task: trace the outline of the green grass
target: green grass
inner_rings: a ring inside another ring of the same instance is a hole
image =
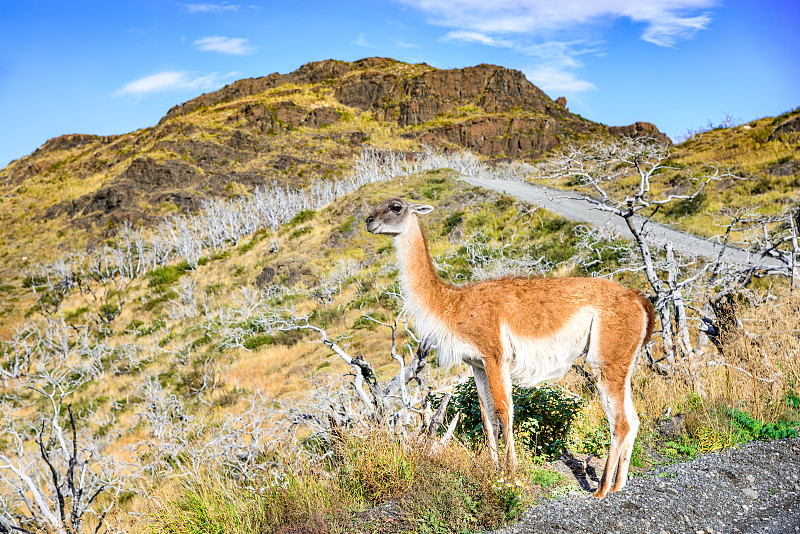
[[[148,275],[149,279],[149,286],[154,288],[162,286],[167,286],[172,284],[185,274],[193,269],[186,260],[173,265],[167,265],[153,269]]]

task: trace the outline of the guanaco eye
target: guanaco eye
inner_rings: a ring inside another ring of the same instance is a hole
[[[402,207],[399,205],[394,205],[389,209],[395,213],[399,213],[402,211]]]

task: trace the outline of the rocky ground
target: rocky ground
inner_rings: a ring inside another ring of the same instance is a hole
[[[657,468],[643,475],[632,478],[625,489],[600,500],[591,497],[587,489],[577,490],[560,499],[544,502],[527,511],[520,523],[498,530],[493,534],[537,533],[541,534],[558,533],[666,534],[751,533],[787,534],[800,532],[800,438],[766,442],[752,442],[720,453],[704,455],[692,461]],[[585,471],[573,468],[576,484],[595,487],[601,470],[590,464]]]

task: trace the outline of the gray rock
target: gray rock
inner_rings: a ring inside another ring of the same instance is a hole
[[[632,477],[623,491],[609,495],[601,501],[582,495],[569,495],[560,500],[543,502],[526,511],[521,522],[498,530],[495,534],[537,533],[546,534],[617,532],[624,534],[657,533],[661,534],[696,533],[756,533],[780,534],[800,531],[800,491],[793,489],[776,490],[783,484],[787,488],[793,488],[786,482],[800,475],[800,438],[766,442],[753,442],[719,453],[704,455],[689,462],[659,467],[642,476]]]

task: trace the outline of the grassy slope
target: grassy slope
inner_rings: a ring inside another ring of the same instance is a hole
[[[471,268],[464,251],[454,247],[449,238],[482,232],[488,237],[488,250],[504,250],[512,257],[544,257],[558,265],[558,275],[579,274],[567,261],[576,251],[573,225],[539,210],[533,218],[511,199],[470,187],[452,178],[448,171],[436,171],[366,187],[323,210],[283,226],[276,235],[261,231],[227,252],[207,260],[195,270],[162,271],[134,283],[123,293],[126,303],[104,339],[111,345],[134,342],[144,354],[152,354],[152,360],[120,373],[107,372],[103,380],[91,383],[69,399],[77,413],[92,407],[102,415],[114,414],[116,427],[101,430],[108,435],[115,428],[123,434],[108,444],[108,451],[125,456],[124,447],[143,438],[146,428],[134,425],[137,415],[137,386],[147,376],[155,376],[165,388],[191,404],[190,388],[197,386],[199,369],[208,361],[219,363],[222,376],[217,388],[205,396],[209,404],[194,404],[195,416],[213,419],[242,410],[242,392],[258,388],[277,400],[302,397],[308,387],[305,379],[314,372],[342,374],[344,366],[310,335],[277,337],[262,343],[261,333],[254,330],[247,335],[253,350],[221,349],[218,335],[205,335],[207,325],[215,323],[219,308],[237,308],[243,287],[253,287],[255,278],[267,266],[276,270],[273,282],[288,284],[291,277],[298,277],[288,296],[270,301],[273,306],[293,305],[298,312],[315,312],[312,321],[327,328],[330,335],[348,334],[347,347],[352,354],[365,354],[385,378],[394,373],[396,366],[389,355],[389,331],[362,320],[363,313],[392,319],[399,310],[382,292],[396,282],[390,239],[364,233],[362,220],[372,206],[393,195],[433,204],[438,209],[425,219],[433,255],[439,259],[444,277],[458,281],[469,279]],[[721,429],[728,421],[713,408],[695,400],[689,387],[671,387],[644,372],[635,377],[635,387],[647,434],[667,405],[695,413],[691,428],[705,436],[709,450],[729,438]],[[578,439],[581,445],[601,454],[605,441],[603,416],[596,401],[588,405]],[[167,316],[180,285],[188,280],[196,282],[198,301],[206,300],[197,317],[173,320]],[[359,262],[343,285],[341,296],[322,306],[307,292],[348,262]],[[68,323],[85,324],[100,304],[89,297],[75,294],[60,307]],[[688,437],[671,445],[676,452],[698,450],[697,437]],[[13,304],[26,307],[32,319],[38,318],[31,299]],[[581,380],[574,376],[566,381],[573,388],[582,389]],[[731,402],[729,387],[721,387],[718,396]],[[129,330],[137,324],[140,330],[154,327],[152,332],[136,335]],[[761,394],[744,386],[740,397]],[[281,241],[277,252],[270,252],[275,237]],[[636,287],[641,281],[631,277],[624,282]],[[101,431],[91,422],[85,422],[89,431]],[[401,334],[400,345],[409,339]]]
[[[267,398],[284,399],[301,398],[307,393],[309,376],[320,372],[340,375],[346,371],[345,365],[311,335],[279,335],[264,342],[264,335],[253,328],[246,336],[252,350],[220,348],[220,337],[205,332],[217,321],[220,308],[238,309],[243,287],[255,288],[255,279],[268,265],[277,271],[272,282],[287,286],[288,295],[272,300],[260,309],[292,306],[299,313],[314,313],[311,323],[325,327],[331,337],[348,334],[345,345],[351,354],[362,354],[373,363],[379,375],[387,379],[396,372],[396,362],[391,358],[389,330],[361,318],[365,314],[392,321],[398,312],[397,303],[387,298],[384,290],[396,284],[393,247],[388,237],[368,235],[362,221],[370,207],[393,195],[433,204],[438,209],[425,219],[433,256],[440,258],[447,278],[464,281],[471,268],[450,242],[451,231],[466,236],[479,231],[488,239],[486,247],[495,250],[506,244],[506,255],[541,254],[558,263],[575,254],[572,224],[538,211],[534,221],[512,199],[468,186],[452,177],[450,171],[434,171],[365,187],[325,209],[283,226],[276,235],[260,232],[222,254],[206,259],[195,271],[169,266],[133,283],[121,293],[125,303],[120,314],[102,336],[104,342],[117,347],[129,343],[138,348],[141,364],[112,372],[115,357],[108,361],[102,380],[93,381],[65,400],[79,415],[95,409],[99,416],[90,421],[80,418],[82,430],[110,437],[106,451],[135,462],[126,447],[141,441],[148,434],[139,421],[138,389],[147,377],[155,377],[167,391],[184,400],[192,415],[213,421],[244,409],[240,398],[245,391],[261,390]],[[89,296],[74,293],[62,303],[59,313],[69,325],[89,325],[102,303]],[[342,266],[357,261],[357,266],[342,285],[341,295],[321,306],[308,293]],[[200,311],[195,317],[172,320],[168,317],[181,285],[191,280],[196,284]],[[191,388],[197,388],[203,366],[210,362],[218,366],[220,381],[215,389],[203,395],[207,403],[192,402]],[[33,393],[24,392],[18,399],[20,413],[30,413],[24,404],[33,400],[37,409],[46,410],[48,406]],[[13,303],[27,306],[28,320],[40,320],[36,306],[30,299]],[[95,422],[107,416],[115,422],[102,428]],[[398,337],[398,347],[411,340],[404,331]],[[275,237],[281,241],[277,253],[270,250]],[[432,370],[432,377],[442,377],[443,370]],[[456,368],[444,374],[463,373],[464,368]],[[11,390],[0,391],[0,397],[15,393]],[[288,281],[297,276],[294,286]]]
[[[768,140],[775,126],[800,112],[795,110],[774,118],[769,117],[727,129],[719,128],[703,132],[673,148],[667,165],[678,169],[664,171],[653,177],[651,193],[653,198],[674,194],[686,194],[692,190],[692,183],[686,178],[693,174],[698,177],[713,174],[715,168],[735,175],[742,180],[726,179],[711,182],[698,202],[686,203],[676,202],[669,207],[656,212],[653,219],[696,234],[709,237],[721,234],[721,230],[715,223],[720,216],[720,209],[726,207],[735,210],[741,208],[754,208],[764,214],[775,214],[797,203],[800,192],[800,163],[783,171],[787,163],[798,162],[797,154],[800,150],[800,136],[796,133],[787,134]],[[612,197],[624,198],[624,191],[634,191],[638,184],[638,177],[632,176],[615,184],[605,184]],[[593,194],[593,190],[569,184],[563,179],[557,186]]]
[[[480,230],[493,239],[501,239],[536,249],[558,262],[571,255],[571,225],[546,215],[529,228],[520,227],[524,219],[510,201],[500,201],[496,194],[472,188],[449,177],[448,171],[433,172],[365,187],[304,221],[284,225],[275,236],[262,231],[225,254],[209,259],[193,271],[170,270],[171,276],[161,276],[169,267],[134,283],[124,290],[122,311],[110,326],[104,340],[112,346],[133,342],[145,354],[152,352],[154,360],[129,373],[111,375],[77,393],[73,401],[77,407],[122,401],[145,375],[153,374],[180,395],[187,395],[193,369],[211,357],[228,372],[215,395],[217,406],[233,402],[230,409],[236,409],[234,386],[261,388],[269,397],[295,396],[304,392],[307,375],[323,368],[339,373],[345,368],[323,345],[307,342],[316,340],[312,335],[279,337],[259,345],[257,330],[249,333],[254,350],[219,348],[219,338],[206,336],[203,325],[214,321],[220,307],[236,308],[243,287],[255,288],[255,279],[266,266],[277,270],[272,282],[289,286],[289,277],[298,277],[287,298],[272,301],[278,308],[293,305],[299,313],[315,312],[314,324],[325,326],[332,337],[346,332],[353,335],[348,342],[350,353],[362,353],[373,361],[380,375],[394,374],[396,366],[389,353],[389,330],[360,320],[366,312],[392,320],[398,311],[396,303],[381,296],[382,291],[396,283],[393,248],[389,238],[369,235],[363,229],[363,220],[368,208],[393,195],[435,204],[437,211],[426,219],[433,256],[449,255],[454,252],[445,229],[459,228],[468,234]],[[168,313],[180,284],[190,280],[197,284],[197,302],[205,302],[207,313],[202,311],[194,318],[171,320]],[[357,262],[357,267],[343,285],[341,295],[322,307],[307,293],[347,262]],[[89,317],[97,314],[101,302],[75,292],[63,302],[59,312],[70,325],[92,324]],[[462,259],[447,259],[453,277],[470,271]],[[29,298],[13,304],[27,306],[28,320],[39,320],[39,311]],[[175,354],[191,346],[191,357],[185,366],[175,362]],[[116,416],[122,429],[127,426],[133,413],[129,406]],[[280,238],[279,251],[271,252],[273,237]],[[405,333],[397,340],[401,345],[409,339]],[[452,219],[453,212],[459,212],[458,222]]]

